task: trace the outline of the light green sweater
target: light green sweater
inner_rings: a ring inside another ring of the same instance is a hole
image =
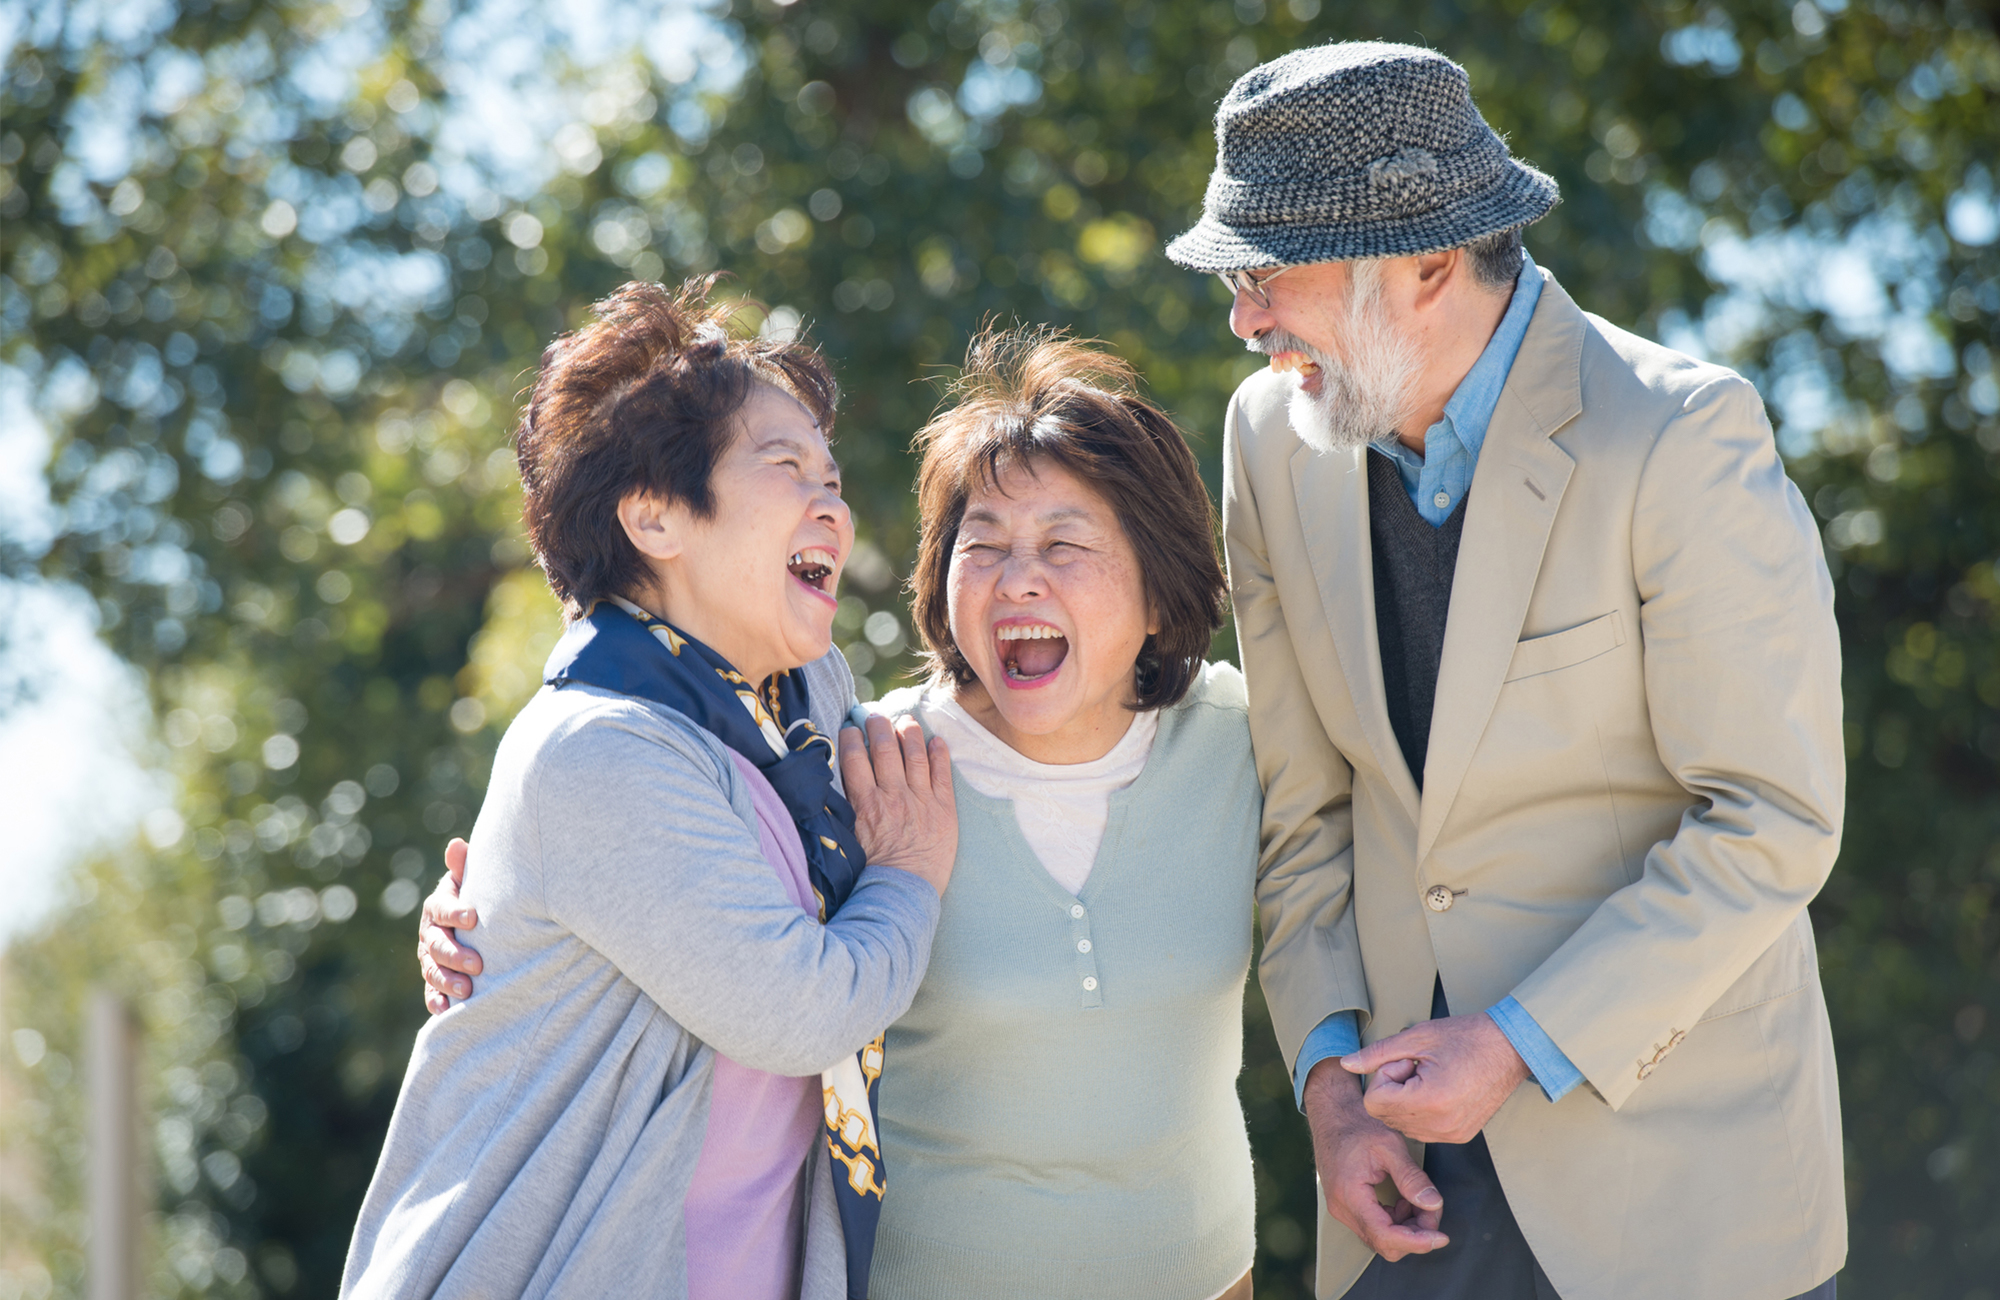
[[[1020,833],[1011,805],[956,784],[960,846],[925,978],[908,1013],[888,1030],[879,1115],[890,1188],[884,1202],[870,1288],[872,1300],[1208,1300],[1248,1269],[1255,1249],[1251,1154],[1235,1082],[1241,1066],[1243,989],[1248,967],[1261,799],[1250,748],[1242,675],[1228,665],[1209,665],[1184,702],[1164,712],[1146,767],[1132,785],[1113,795],[1103,842],[1082,893],[1074,898],[1050,877]],[[910,712],[914,690],[884,700],[890,713]]]

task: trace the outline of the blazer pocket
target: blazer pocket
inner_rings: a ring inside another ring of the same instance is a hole
[[[1509,682],[1573,666],[1604,654],[1625,644],[1627,639],[1621,613],[1617,610],[1561,632],[1519,641],[1504,681]]]

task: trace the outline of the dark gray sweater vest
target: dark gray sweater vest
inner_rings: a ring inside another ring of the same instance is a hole
[[[1370,528],[1378,642],[1390,723],[1417,787],[1421,789],[1455,566],[1469,495],[1469,491],[1442,526],[1434,527],[1420,515],[1405,488],[1395,462],[1372,451],[1364,457],[1368,461]]]

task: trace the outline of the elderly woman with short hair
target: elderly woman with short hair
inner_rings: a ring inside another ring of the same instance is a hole
[[[852,700],[851,679],[830,644],[835,585],[854,538],[828,442],[835,392],[823,360],[801,343],[731,338],[704,288],[632,284],[599,305],[594,321],[548,348],[517,437],[529,537],[570,622],[538,693],[502,738],[473,840],[480,864],[465,893],[483,916],[487,972],[479,999],[449,1008],[421,1032],[352,1243],[341,1292],[355,1296],[687,1296],[731,1300],[834,1299],[862,1289],[883,1179],[871,1095],[882,1068],[879,1034],[907,1007],[924,970],[956,839],[947,753],[908,724],[838,732],[847,801],[835,781],[832,737]]]
[[[1135,395],[1130,368],[1114,357],[1050,335],[1005,334],[975,340],[955,403],[921,432],[921,534],[911,610],[933,668],[928,684],[891,693],[877,707],[951,743],[959,788],[959,857],[923,987],[887,1038],[899,1070],[883,1087],[884,1150],[899,1171],[897,1193],[885,1201],[871,1294],[881,1300],[1079,1296],[1100,1300],[1249,1300],[1255,1189],[1237,1086],[1261,804],[1240,673],[1204,660],[1225,594],[1212,507],[1185,439],[1164,413]]]
[[[930,655],[930,682],[891,693],[873,708],[951,743],[959,820],[956,867],[922,988],[885,1040],[892,1069],[881,1085],[883,1151],[895,1175],[882,1211],[868,1295],[880,1300],[1043,1300],[1249,1300],[1255,1187],[1237,1086],[1261,804],[1240,673],[1204,659],[1225,594],[1212,506],[1182,434],[1137,393],[1121,360],[1054,335],[1015,332],[976,339],[954,401],[920,435],[921,548],[912,582],[912,617]],[[426,969],[442,988],[477,961],[429,922],[425,940],[450,970]],[[462,914],[446,878],[425,908],[432,921]]]

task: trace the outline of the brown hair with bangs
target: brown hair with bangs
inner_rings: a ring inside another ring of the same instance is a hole
[[[712,517],[715,505],[711,482],[714,467],[734,435],[738,413],[758,383],[797,398],[830,439],[838,391],[827,363],[809,343],[779,339],[731,337],[730,322],[739,304],[710,301],[717,274],[688,281],[676,291],[658,283],[630,282],[593,306],[592,320],[546,347],[514,439],[525,499],[522,511],[531,547],[569,619],[581,616],[598,599],[637,592],[650,584],[651,572],[616,517],[620,501],[636,491],[685,505],[700,518]]]
[[[1163,412],[1137,395],[1132,367],[1118,356],[1053,330],[987,330],[973,340],[951,402],[917,434],[921,528],[918,562],[910,580],[912,616],[934,676],[964,686],[976,677],[948,627],[948,574],[964,513],[974,491],[994,490],[1008,468],[1058,464],[1099,494],[1111,506],[1137,556],[1147,606],[1161,629],[1146,640],[1135,667],[1135,710],[1157,709],[1178,703],[1192,686],[1221,617],[1226,584],[1216,551],[1216,514],[1184,435]]]

